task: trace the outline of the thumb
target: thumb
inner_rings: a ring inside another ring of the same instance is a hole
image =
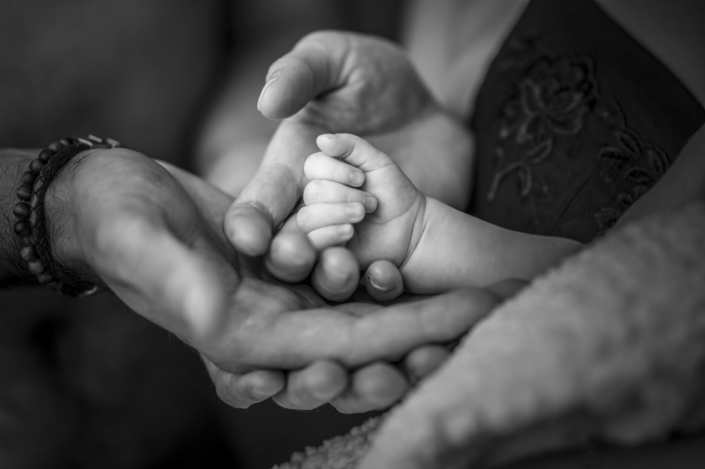
[[[345,80],[344,67],[350,48],[351,34],[328,31],[322,31],[307,35],[297,43],[293,50],[276,61],[270,66],[266,82],[258,102],[258,108],[265,117],[272,119],[283,119],[294,114],[315,98],[325,92],[340,87]]]
[[[307,182],[303,169],[305,159],[316,150],[315,137],[321,130],[313,126],[292,126],[285,123],[279,126],[268,147],[260,168],[229,209],[224,218],[224,232],[229,241],[238,251],[250,256],[264,255],[269,247],[273,232],[287,219],[300,197]]]

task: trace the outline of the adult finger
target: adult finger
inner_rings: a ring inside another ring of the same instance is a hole
[[[312,285],[321,296],[331,301],[341,302],[347,300],[356,289],[359,284],[359,264],[350,250],[340,247],[333,247],[324,250],[320,255],[319,260],[314,269],[312,279]]]
[[[230,373],[220,369],[207,358],[202,356],[208,372],[215,386],[217,394],[222,401],[235,408],[247,408],[254,404],[261,402],[279,393],[286,386],[286,380],[283,372],[271,370],[258,370],[243,374]]]
[[[413,302],[401,303],[386,307],[379,307],[375,314],[354,315],[338,313],[330,309],[311,309],[295,314],[279,315],[269,331],[269,340],[259,344],[259,353],[269,357],[281,350],[288,350],[286,366],[291,366],[324,357],[336,360],[350,367],[382,359],[389,360],[399,359],[418,346],[430,343],[445,343],[462,335],[488,314],[500,301],[494,294],[478,288],[461,290]]]
[[[429,375],[439,367],[450,355],[450,350],[443,346],[437,345],[427,345],[415,349],[407,355],[403,361],[403,368],[411,382],[415,383]]]
[[[282,228],[275,236],[265,258],[265,265],[269,272],[279,280],[290,283],[299,283],[309,275],[317,259],[317,250],[300,230],[297,225],[296,216],[292,215],[287,221]]]
[[[403,293],[404,289],[403,279],[399,270],[392,262],[385,260],[380,260],[372,263],[368,268],[365,275],[365,286],[368,293],[377,301],[390,301],[398,297]]]
[[[387,408],[399,400],[409,390],[409,383],[401,372],[391,364],[381,362],[377,362],[366,366],[355,372],[352,378],[352,384],[349,389],[330,403],[341,413],[358,413]]]
[[[271,119],[282,119],[293,115],[309,102],[326,91],[337,88],[345,82],[344,66],[350,50],[349,34],[333,32],[317,32],[308,35],[299,41],[293,50],[276,61],[270,66],[264,87],[258,102],[258,108],[263,115]]]
[[[344,391],[348,386],[348,373],[339,365],[334,362],[320,359],[302,370],[289,372],[286,386],[282,391],[273,397],[274,401],[286,408],[300,410],[310,410],[330,402]]]

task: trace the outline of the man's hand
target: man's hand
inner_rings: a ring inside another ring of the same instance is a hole
[[[305,158],[316,150],[315,138],[322,133],[350,132],[361,136],[392,157],[421,191],[456,207],[464,207],[470,194],[471,168],[471,142],[469,134],[435,104],[400,48],[381,39],[346,33],[323,32],[312,34],[301,40],[294,49],[271,66],[257,107],[266,117],[284,120],[273,137],[260,169],[229,210],[223,227],[229,241],[241,252],[251,256],[266,254],[274,232],[289,216],[308,182],[302,170]],[[308,275],[316,258],[315,250],[302,239],[304,234],[299,234],[296,250],[280,246],[269,255],[272,272],[280,278],[300,279]],[[276,255],[277,250],[297,254],[288,258]]]
[[[406,392],[410,379],[429,373],[446,355],[436,346],[419,346],[453,340],[486,314],[496,303],[495,297],[478,292],[474,310],[461,305],[453,295],[436,300],[444,306],[440,312],[423,302],[387,308],[368,305],[349,305],[330,309],[309,286],[287,286],[261,278],[261,260],[237,256],[220,229],[224,215],[233,199],[198,179],[166,164],[171,174],[154,161],[128,149],[89,152],[76,166],[65,168],[54,181],[47,196],[46,213],[53,253],[59,262],[92,280],[105,282],[134,311],[173,332],[200,351],[221,397],[234,405],[244,407],[272,396],[282,405],[298,409],[312,408],[332,400],[341,411],[356,412],[389,406]],[[384,361],[405,358],[399,368]]]

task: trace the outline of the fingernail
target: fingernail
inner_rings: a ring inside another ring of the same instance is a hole
[[[337,229],[339,234],[343,236],[349,236],[353,234],[353,229],[352,225],[348,224],[344,224],[346,225],[340,225]]]
[[[379,284],[374,281],[371,275],[367,275],[367,280],[372,287],[376,290],[382,292],[386,292],[390,290],[391,290],[392,286],[384,286]]]
[[[360,204],[357,203],[347,204],[346,210],[346,214],[354,219],[362,219],[364,216],[364,207]]]
[[[362,172],[354,171],[349,174],[349,182],[353,185],[355,186],[359,186],[363,184],[364,180],[364,176]]]
[[[376,209],[377,205],[377,199],[374,197],[370,196],[366,196],[364,199],[363,204],[367,212],[372,212]]]
[[[280,75],[279,74],[275,74],[269,78],[264,86],[258,99],[257,108],[260,109],[260,104],[263,97],[266,91],[270,85],[280,77]]]

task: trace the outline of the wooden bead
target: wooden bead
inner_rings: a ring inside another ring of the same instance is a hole
[[[28,171],[23,173],[21,180],[21,184],[31,186],[34,182],[38,174],[34,172]]]
[[[13,210],[14,215],[19,219],[25,219],[29,216],[31,211],[30,207],[27,203],[23,202],[19,202],[14,205]]]
[[[45,285],[55,280],[54,279],[53,277],[49,272],[45,271],[37,275],[37,280],[38,278],[39,283]]]
[[[32,187],[28,185],[23,184],[18,189],[16,194],[19,199],[25,201],[30,199],[32,192]]]
[[[27,262],[27,266],[29,270],[31,273],[36,275],[41,273],[45,270],[44,265],[40,259],[36,259],[33,261]]]
[[[30,235],[32,231],[32,226],[25,220],[18,220],[14,226],[14,231],[18,236],[22,237],[26,237]]]
[[[21,249],[20,253],[22,258],[25,262],[29,262],[33,261],[37,259],[37,254],[33,246],[26,246]]]
[[[37,172],[41,170],[45,164],[45,162],[39,159],[34,159],[30,164],[29,169],[34,172]]]
[[[44,149],[39,153],[38,158],[38,159],[46,163],[54,156],[54,152],[52,150],[48,149]]]

